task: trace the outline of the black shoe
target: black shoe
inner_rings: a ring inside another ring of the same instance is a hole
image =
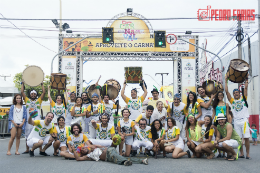
[[[30,149],[29,153],[30,157],[36,157],[34,155],[34,151],[31,151]]]
[[[77,160],[74,158],[68,158],[68,160]]]
[[[49,155],[45,152],[41,152],[38,154],[45,156],[51,156]]]
[[[132,157],[135,157],[137,153],[137,151],[133,151],[132,153]]]
[[[217,158],[221,158],[223,156],[220,154],[218,154]]]
[[[148,152],[147,152],[143,154],[149,156],[153,156],[152,155],[149,150]]]
[[[191,158],[191,155],[189,150],[186,151],[188,155],[188,158]]]

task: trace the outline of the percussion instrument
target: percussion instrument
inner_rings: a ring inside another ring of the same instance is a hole
[[[116,99],[121,89],[121,86],[117,80],[114,79],[110,79],[105,82],[103,87],[102,88],[102,96],[107,95],[108,95],[110,100]]]
[[[205,90],[206,95],[210,97],[212,93],[213,94],[214,94],[220,91],[224,92],[222,91],[224,91],[223,85],[218,81],[212,80],[207,80],[203,82],[202,86]]]
[[[44,73],[42,69],[40,67],[32,65],[33,66],[28,66],[23,72],[22,76],[22,80],[28,85],[32,87],[35,87],[41,84],[44,80]]]
[[[67,89],[66,88],[66,79],[67,75],[62,73],[51,73],[51,75],[50,84],[52,89],[63,90]]]
[[[230,64],[228,70],[226,74],[229,80],[235,83],[240,83],[244,82],[247,77],[248,71],[250,67],[248,63],[246,61],[238,59],[234,59],[230,61]]]
[[[95,84],[94,84],[92,85],[87,89],[87,93],[89,98],[92,98],[92,95],[95,93],[100,94],[101,92],[101,87],[99,84],[97,88]]]
[[[125,75],[126,83],[140,83],[141,80],[142,82],[142,67],[125,67]]]

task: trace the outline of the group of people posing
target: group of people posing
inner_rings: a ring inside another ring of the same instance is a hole
[[[52,107],[51,112],[47,113],[44,120],[41,120],[41,103],[46,91],[42,85],[42,94],[38,98],[38,93],[33,89],[27,98],[22,86],[21,93],[15,96],[9,114],[9,128],[11,131],[11,137],[8,147],[7,155],[11,155],[10,151],[15,138],[16,138],[16,155],[21,154],[18,152],[20,141],[20,137],[23,129],[25,131],[26,143],[26,151],[22,154],[28,154],[33,157],[35,149],[39,148],[39,154],[45,156],[50,156],[44,151],[52,145],[54,150],[53,155],[58,157],[58,154],[68,159],[85,160],[100,160],[112,162],[128,166],[134,163],[148,164],[148,160],[131,157],[136,155],[138,150],[145,155],[157,157],[162,151],[163,157],[167,157],[166,153],[172,153],[172,158],[179,158],[185,156],[198,158],[206,155],[207,159],[212,159],[215,155],[214,150],[219,150],[219,157],[221,157],[221,151],[228,154],[223,156],[226,160],[234,161],[238,158],[244,158],[251,159],[249,155],[249,145],[250,129],[248,121],[249,116],[246,99],[247,95],[248,82],[246,79],[243,97],[240,96],[240,90],[234,89],[232,97],[228,90],[227,79],[226,80],[225,91],[231,106],[223,101],[224,95],[222,91],[208,97],[205,92],[205,89],[200,86],[197,88],[198,96],[195,92],[190,92],[187,97],[187,103],[183,103],[179,94],[174,94],[174,102],[167,104],[165,99],[159,97],[159,93],[156,88],[151,91],[153,98],[149,102],[143,114],[143,103],[147,95],[147,89],[141,82],[141,86],[144,92],[142,96],[138,96],[137,89],[131,89],[131,98],[125,95],[126,82],[124,82],[121,95],[127,106],[120,111],[122,116],[119,120],[117,117],[118,111],[113,117],[113,109],[119,109],[121,108],[114,100],[110,101],[109,95],[100,96],[100,93],[94,93],[89,99],[87,93],[83,92],[80,97],[76,97],[76,94],[72,92],[69,96],[70,100],[62,95],[56,95],[56,100],[53,101],[48,87],[48,97]],[[244,139],[246,148],[246,156],[244,156],[242,138]],[[185,142],[190,150],[184,151]],[[240,155],[236,153],[234,149],[240,149]],[[119,153],[115,150],[119,144]]]

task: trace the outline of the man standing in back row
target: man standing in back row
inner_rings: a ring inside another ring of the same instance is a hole
[[[166,109],[167,111],[168,105],[165,99],[163,98],[159,98],[159,93],[157,89],[155,88],[151,91],[153,98],[154,99],[150,101],[149,100],[148,105],[152,105],[155,109],[156,107],[157,100],[158,101],[162,101],[163,103],[163,105]]]
[[[128,106],[129,111],[130,109],[131,114],[129,118],[133,120],[135,120],[142,112],[142,104],[145,99],[147,95],[147,89],[144,85],[144,81],[141,82],[141,85],[144,91],[144,93],[141,97],[137,97],[137,89],[135,88],[131,90],[131,99],[129,98],[124,94],[126,85],[126,80],[124,83],[123,89],[122,87],[121,95],[123,99]]]
[[[232,111],[234,120],[234,128],[237,133],[240,137],[240,138],[244,138],[245,142],[246,150],[247,156],[246,154],[246,159],[251,159],[249,155],[250,144],[249,140],[250,136],[250,132],[248,122],[249,115],[247,106],[246,102],[247,96],[248,83],[248,79],[246,79],[245,83],[245,87],[243,95],[245,96],[241,97],[240,95],[240,91],[238,89],[234,89],[233,92],[233,94],[234,98],[231,97],[231,95],[228,90],[228,79],[226,75],[225,80],[226,84],[225,85],[225,89],[227,97],[232,107]],[[240,158],[244,158],[243,146],[241,146],[239,159]]]
[[[201,108],[202,114],[200,118],[197,120],[201,120],[204,121],[205,116],[212,116],[212,108],[213,110],[212,106],[212,102],[214,98],[214,95],[211,95],[211,98],[206,95],[205,90],[202,86],[200,86],[197,88],[197,92],[198,92],[200,96],[198,97],[197,102],[200,104]]]

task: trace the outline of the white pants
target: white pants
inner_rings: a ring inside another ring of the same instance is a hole
[[[248,124],[248,122],[247,118],[243,118],[243,119],[236,120],[235,118],[234,123],[234,128],[238,135],[242,138],[242,137],[245,138],[250,138],[250,132]],[[244,134],[244,128],[246,122],[246,129]]]
[[[89,131],[89,126],[90,118],[84,118],[85,124],[85,132],[91,133]]]
[[[144,147],[149,150],[151,150],[153,147],[153,143],[149,141],[145,141],[135,140],[132,145],[132,149],[134,150],[138,150],[140,147]]]
[[[49,134],[48,136],[47,136],[43,139],[32,138],[27,140],[27,145],[31,148],[32,148],[34,144],[39,142],[39,140],[43,140],[43,145],[45,145],[49,142],[50,136]]]
[[[112,140],[106,140],[94,139],[90,139],[90,140],[93,144],[94,145],[99,145],[107,147],[111,147],[112,144]]]
[[[133,136],[127,136],[125,139],[125,144],[130,145],[134,144],[133,143]]]
[[[78,117],[80,118],[75,118],[71,121],[71,125],[75,123],[77,123],[81,126],[82,130],[83,133],[85,130],[85,122],[83,118],[84,117]]]
[[[90,120],[89,125],[89,133],[91,137],[91,138],[95,139],[96,135],[96,130],[93,126]]]
[[[233,139],[229,139],[231,140],[228,140],[221,142],[217,145],[219,145],[219,147],[223,147],[223,143],[227,143],[226,144],[234,149],[238,148],[239,145],[237,141]]]
[[[33,129],[33,126],[27,122],[25,129],[25,138],[27,139],[28,138],[30,134]]]

